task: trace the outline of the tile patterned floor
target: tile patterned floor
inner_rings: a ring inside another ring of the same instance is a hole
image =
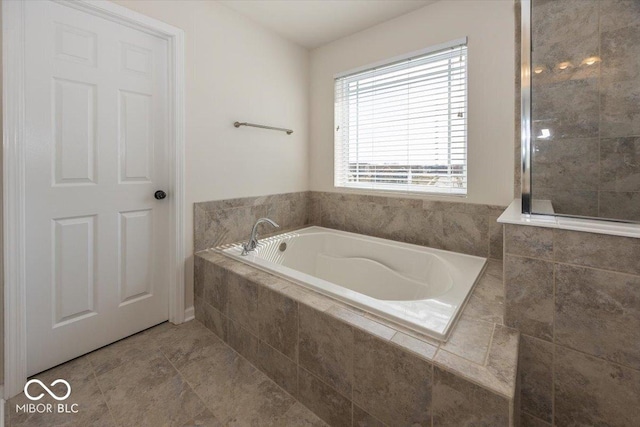
[[[72,393],[66,402],[79,403],[78,414],[32,414],[16,413],[16,406],[30,402],[24,394],[16,396],[6,404],[6,427],[89,426],[93,427],[194,426],[288,426],[305,427],[326,426],[327,425],[197,321],[193,321],[177,326],[165,323],[108,346],[35,376],[47,385],[57,378],[67,379],[72,387]],[[46,393],[40,403],[58,403]],[[63,395],[66,389],[61,385],[57,395]]]

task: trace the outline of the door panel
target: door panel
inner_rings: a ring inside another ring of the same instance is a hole
[[[167,127],[167,43],[160,38],[60,4],[48,1],[28,1],[26,5],[26,77],[27,171],[26,175],[27,251],[27,366],[29,375],[42,371],[168,319],[169,204],[152,198],[155,190],[168,188]]]
[[[120,117],[119,123],[120,135],[119,153],[120,163],[120,183],[143,182],[148,183],[152,181],[151,173],[153,161],[153,143],[151,135],[151,130],[153,126],[151,108],[153,100],[151,95],[123,91],[119,91]]]
[[[53,119],[55,152],[54,156],[54,185],[83,184],[95,183],[96,108],[96,85],[53,78],[54,106]]]
[[[152,258],[153,253],[152,234],[153,219],[151,210],[136,211],[120,213],[120,240],[119,244],[120,260],[119,270],[120,274],[120,306],[152,296],[153,292],[151,279],[152,273]]]
[[[95,216],[59,219],[53,220],[53,252],[52,257],[54,261],[52,274],[54,282],[53,304],[54,309],[53,327],[58,327],[70,322],[96,314],[95,307],[95,261],[94,257],[96,248],[95,229]]]

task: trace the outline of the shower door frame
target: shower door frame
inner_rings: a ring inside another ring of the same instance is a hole
[[[629,227],[629,231],[621,231],[622,235],[637,235],[640,222],[611,218],[553,213],[537,213],[533,211],[532,167],[532,94],[531,63],[533,47],[532,42],[532,0],[520,0],[521,16],[520,84],[521,110],[520,118],[521,130],[521,168],[521,213],[525,216],[534,220],[536,216],[543,217],[550,217],[581,220],[587,220],[591,223],[586,228],[591,228],[596,232],[610,234],[606,229],[596,230],[614,222],[621,227]],[[598,221],[602,225],[597,225]]]
[[[531,165],[531,99],[532,95],[531,86],[531,57],[532,51],[531,28],[531,0],[520,0],[521,16],[521,64],[520,87],[521,107],[521,189],[522,213],[528,215],[532,214],[532,190],[531,186],[532,182]]]

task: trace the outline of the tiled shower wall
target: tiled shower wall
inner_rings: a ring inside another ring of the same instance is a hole
[[[640,2],[616,0],[533,0],[532,17],[533,68],[532,87],[533,154],[532,159],[533,196],[537,199],[550,199],[558,213],[640,221],[640,86]],[[549,129],[550,137],[542,137],[542,129]],[[597,61],[589,65],[586,60],[593,57]]]
[[[640,418],[640,299],[640,239],[507,224],[505,228],[505,324],[521,331],[520,367],[522,426],[548,426],[585,425],[628,426],[637,425]]]
[[[498,259],[502,259],[502,227],[495,221],[505,208],[500,206],[434,201],[413,198],[361,195],[351,193],[301,192],[197,203],[194,208],[195,237],[195,252],[224,244],[246,240],[255,221],[261,217],[269,217],[286,229],[312,224],[342,230],[480,256]],[[265,225],[262,232],[272,232]]]

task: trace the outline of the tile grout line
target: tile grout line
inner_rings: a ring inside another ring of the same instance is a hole
[[[488,363],[492,345],[493,345],[493,341],[496,331],[496,324],[494,323],[489,341],[486,352],[483,358],[483,362],[482,366],[486,367]]]
[[[599,361],[614,365],[619,368],[626,369],[636,372],[640,373],[640,368],[637,368],[621,364],[621,363],[602,358],[602,357],[594,355],[578,349],[573,348],[563,344],[555,344],[552,342],[532,335],[526,334],[520,334],[525,335],[530,338],[537,340],[542,341],[555,347],[559,347],[565,349],[581,354],[581,355],[596,359]]]
[[[460,371],[453,370],[452,368],[444,366],[434,360],[431,364],[436,368],[440,369],[464,381],[472,384],[494,395],[504,398],[508,400],[512,400],[515,395],[510,397],[502,392],[492,389],[487,386],[482,384],[478,381],[468,376],[462,375]],[[488,371],[487,367],[475,364],[480,370],[484,371]],[[438,350],[452,355],[456,357],[461,357],[451,353],[450,353],[445,350]],[[467,358],[463,360],[468,361]]]
[[[640,274],[630,273],[618,270],[605,269],[603,268],[586,265],[567,262],[562,261],[558,261],[554,259],[549,259],[533,257],[525,255],[516,254],[510,253],[506,253],[507,256],[523,259],[527,259],[561,265],[577,268],[581,268],[591,270],[618,274],[640,278]]]
[[[183,381],[187,384],[189,388],[198,398],[204,407],[204,409],[209,410],[213,416],[220,421],[213,410],[206,402],[198,392],[195,389],[191,383],[187,380],[179,369],[169,359],[164,352],[160,349],[160,353],[167,361],[178,374]],[[211,333],[217,338],[219,339],[215,334],[205,327],[205,329]],[[199,414],[203,412],[202,410]],[[225,423],[222,424],[226,425]]]
[[[434,391],[433,391],[435,383],[435,366],[432,362],[431,367],[431,394],[430,411],[430,415],[431,427],[434,427],[434,408],[433,401]]]
[[[115,417],[102,388],[99,381],[93,365],[90,360],[88,360],[91,371],[97,386],[106,405],[110,415],[116,426],[120,426],[122,425],[118,422],[119,420]]]
[[[278,384],[257,366],[255,364],[240,353],[223,339],[219,337],[212,331],[203,324],[207,331],[211,334],[223,344],[236,354],[238,358],[239,357],[243,359],[253,367],[256,371],[251,375],[256,375],[260,374],[264,375],[266,379],[270,381],[281,390],[289,396],[292,397],[295,402],[299,402],[313,413],[317,417],[321,419],[320,417],[308,408],[294,396]],[[190,383],[185,379],[185,382],[193,389]],[[176,368],[176,369],[182,377],[182,373]],[[196,393],[200,399],[204,402],[204,400]],[[290,406],[285,413],[289,411],[291,408]],[[209,410],[210,409],[206,403],[205,404]],[[268,344],[265,342],[266,346]],[[292,405],[291,406],[295,405],[295,403]]]
[[[526,411],[522,411],[521,409],[521,414],[525,414],[530,417],[536,420],[541,422],[544,426],[548,426],[552,427],[552,423],[550,423],[538,417],[533,415]]]

